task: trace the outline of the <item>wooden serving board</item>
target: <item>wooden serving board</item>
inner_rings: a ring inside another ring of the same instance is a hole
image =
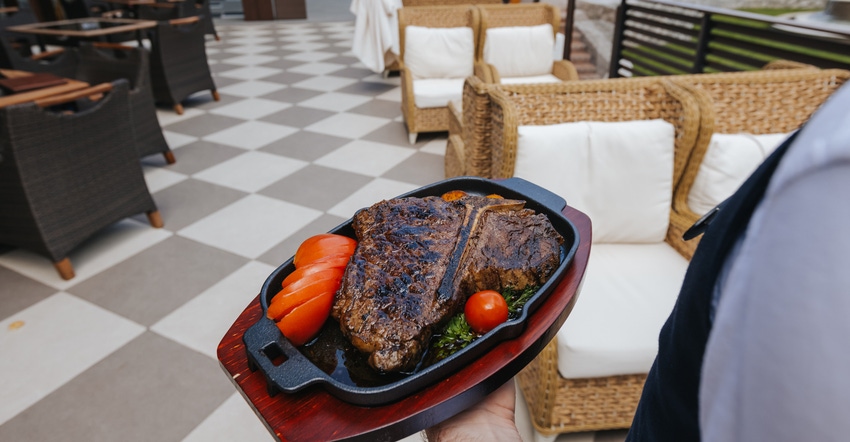
[[[272,434],[281,441],[326,440],[392,441],[401,439],[445,420],[472,406],[513,377],[532,360],[554,337],[567,318],[577,298],[590,253],[591,227],[589,217],[568,206],[562,212],[579,230],[579,244],[573,262],[558,286],[534,314],[529,317],[526,329],[518,338],[501,342],[479,359],[439,382],[392,404],[374,407],[363,407],[344,402],[332,396],[319,387],[311,387],[298,393],[269,396],[262,371],[252,372],[248,367],[248,361],[242,339],[244,332],[260,318],[263,312],[258,295],[236,320],[219,344],[217,356],[222,367],[237,388]]]

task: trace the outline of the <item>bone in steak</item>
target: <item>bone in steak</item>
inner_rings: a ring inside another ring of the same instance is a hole
[[[543,284],[559,265],[562,239],[544,215],[523,208],[524,201],[468,195],[458,200],[447,201],[439,197],[401,198],[383,201],[356,213],[352,224],[358,239],[358,246],[346,270],[332,310],[333,317],[338,320],[342,331],[359,350],[369,354],[368,362],[375,369],[384,372],[412,371],[419,361],[435,329],[462,309],[467,297],[477,291],[487,289],[501,290],[506,287],[520,288]]]

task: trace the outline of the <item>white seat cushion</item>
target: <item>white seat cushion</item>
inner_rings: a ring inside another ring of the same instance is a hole
[[[547,74],[543,75],[522,77],[506,77],[501,78],[501,84],[524,84],[547,83],[557,83],[562,81],[561,79],[551,74]]]
[[[643,373],[647,373],[656,355],[659,331],[673,309],[689,262],[666,243],[649,244],[593,244],[581,292],[573,310],[558,333],[558,369],[562,377],[572,379]]]
[[[741,133],[739,134],[713,134],[707,151],[701,163],[688,197],[688,206],[696,213],[702,215],[733,194],[762,162],[787,138],[788,133],[756,135]]]
[[[409,68],[414,78],[465,78],[473,74],[475,43],[472,29],[468,27],[432,28],[409,25],[405,27],[405,43],[404,60],[405,66]]]
[[[583,122],[538,126],[518,126],[517,155],[514,174],[541,186],[565,198],[568,204],[587,214],[591,218],[594,243],[657,243],[663,241],[666,235],[672,203],[672,185],[674,146],[674,127],[663,119],[619,122]]]
[[[413,80],[413,86],[414,102],[417,108],[427,108],[446,107],[450,101],[462,101],[463,88],[464,78],[444,79],[440,78],[438,79],[421,79]]]
[[[498,27],[487,29],[483,51],[483,61],[493,64],[503,77],[534,76],[550,73],[553,59],[553,51],[555,44],[555,36],[551,23],[532,26]]]

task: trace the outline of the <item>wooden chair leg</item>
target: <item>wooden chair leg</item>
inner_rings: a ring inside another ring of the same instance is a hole
[[[212,89],[214,90],[211,90],[212,98],[213,96],[214,101],[220,101],[220,96],[216,89]]]
[[[178,115],[182,115],[184,113],[184,109],[182,105],[183,104],[178,103],[176,104],[175,104],[173,108]]]
[[[163,155],[165,159],[167,164],[174,164],[176,161],[173,151],[168,151],[163,153]]]
[[[150,223],[152,227],[157,228],[162,228],[164,225],[160,214],[158,210],[153,210],[155,211],[147,212],[146,214]]]
[[[60,276],[64,280],[69,280],[74,278],[75,274],[70,258],[66,257],[58,262],[54,262],[54,266]]]

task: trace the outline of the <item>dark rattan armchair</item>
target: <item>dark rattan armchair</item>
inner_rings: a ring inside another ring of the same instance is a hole
[[[183,101],[195,92],[210,90],[215,101],[220,99],[209,68],[205,49],[204,24],[199,18],[191,17],[187,19],[179,19],[161,23],[150,33],[151,47],[151,77],[155,102],[171,105],[178,114],[183,114]]]
[[[133,144],[133,129],[129,116],[128,93],[129,87],[126,80],[118,80],[54,99],[11,106],[0,109],[0,150],[3,158],[0,162],[0,243],[19,247],[49,257],[64,280],[74,277],[73,267],[68,256],[71,251],[100,230],[124,218],[145,212],[153,227],[162,227],[160,215],[147,187]],[[60,112],[50,111],[49,107],[92,95],[105,94],[85,111],[73,112],[66,107]]]
[[[76,48],[67,48],[50,59],[35,59],[22,56],[11,49],[6,41],[0,41],[0,68],[16,69],[31,72],[48,72],[62,77],[73,78],[93,84],[111,82],[120,79],[127,79],[130,84],[129,98],[132,125],[135,131],[135,143],[140,157],[156,154],[162,154],[168,164],[174,164],[175,158],[164,137],[156,115],[151,84],[149,55],[145,50],[128,47],[114,47],[108,50],[87,45]]]

